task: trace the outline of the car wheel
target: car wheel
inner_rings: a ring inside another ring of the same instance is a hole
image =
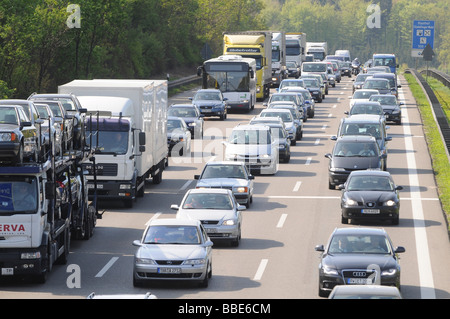
[[[399,225],[399,216],[398,216],[392,220],[392,225]]]
[[[329,292],[325,291],[320,288],[320,284],[319,282],[319,286],[318,293],[319,297],[327,297],[329,296]]]
[[[200,281],[199,286],[202,288],[207,288],[209,284],[210,275],[210,273],[212,277],[212,271],[211,266],[209,263],[207,269],[204,279]]]
[[[335,190],[335,185],[334,185],[329,182],[328,185],[329,189],[334,190]]]
[[[290,144],[292,145],[290,146],[295,146],[296,144],[296,140],[294,139],[292,139]]]
[[[231,244],[232,247],[238,247],[240,242],[241,236],[241,228],[239,225],[239,229],[238,236],[237,235],[236,239],[233,239],[230,244]]]

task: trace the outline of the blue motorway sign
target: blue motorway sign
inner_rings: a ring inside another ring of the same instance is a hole
[[[412,45],[412,49],[423,50],[429,43],[432,49],[434,48],[434,41],[435,21],[423,20],[414,20],[413,27]]]

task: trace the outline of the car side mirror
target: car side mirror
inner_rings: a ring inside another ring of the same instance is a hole
[[[331,159],[332,157],[331,153],[327,153],[326,155],[325,153],[325,157]]]
[[[399,246],[395,248],[394,252],[397,253],[404,253],[406,251],[404,247],[403,246]]]
[[[345,185],[343,184],[339,184],[338,187],[338,189],[342,190],[345,189]]]
[[[178,210],[179,208],[179,206],[174,204],[173,203],[170,207],[170,209],[174,210]]]
[[[248,175],[248,179],[250,180],[254,180],[256,178],[252,175]]]
[[[198,180],[200,177],[200,175],[194,175],[194,179]]]
[[[403,190],[403,187],[402,186],[398,186],[394,189],[397,190]]]
[[[237,208],[238,211],[242,211],[246,210],[246,206],[242,205],[238,205]]]
[[[141,247],[142,245],[141,241],[139,240],[134,240],[132,243],[133,246]]]
[[[324,252],[324,246],[322,245],[318,245],[316,246],[315,247],[315,251],[322,252]]]

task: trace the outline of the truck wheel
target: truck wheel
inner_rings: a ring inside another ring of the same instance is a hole
[[[154,177],[153,175],[153,184],[160,184],[162,180],[162,178],[163,166],[162,168],[160,164],[159,171]]]

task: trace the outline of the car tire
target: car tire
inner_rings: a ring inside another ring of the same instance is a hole
[[[349,223],[349,219],[342,216],[341,217],[341,223],[344,224],[348,224]]]
[[[210,264],[208,264],[207,273],[206,271],[205,278],[199,282],[199,286],[202,288],[207,288],[209,284],[210,275],[211,277],[212,275],[212,269]]]
[[[329,292],[325,291],[321,289],[320,288],[320,284],[319,282],[319,286],[318,293],[319,297],[327,297],[329,296]]]
[[[329,182],[328,185],[329,189],[334,190],[335,190],[335,185],[334,185]]]

